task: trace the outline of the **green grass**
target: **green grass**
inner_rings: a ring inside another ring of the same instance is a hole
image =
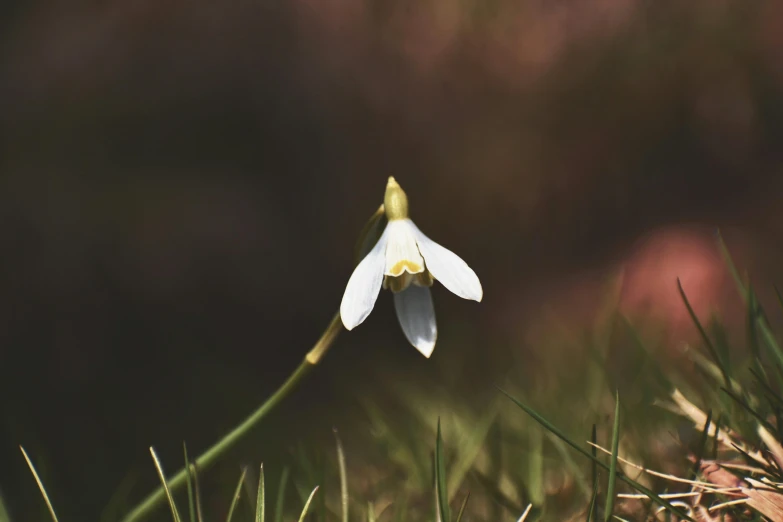
[[[367,453],[345,444],[334,430],[335,446],[329,450],[297,446],[286,467],[271,474],[280,478],[269,486],[261,465],[257,482],[244,468],[237,483],[226,488],[227,522],[264,522],[269,513],[276,522],[303,520],[326,522],[562,520],[695,520],[707,512],[717,521],[722,516],[741,521],[772,519],[783,514],[783,444],[783,350],[752,288],[737,272],[723,244],[719,244],[746,308],[745,346],[731,346],[724,326],[716,319],[697,318],[681,285],[676,285],[700,339],[700,346],[689,348],[684,359],[666,359],[626,317],[617,314],[614,290],[610,291],[600,320],[588,333],[554,329],[549,339],[554,358],[537,360],[535,371],[511,376],[499,385],[503,392],[485,402],[407,384],[384,399],[363,397],[366,445],[383,458],[383,466],[364,464],[358,457]],[[197,522],[216,519],[204,512],[198,469],[183,447],[187,473],[186,511],[180,511],[156,452],[149,449],[168,501],[171,520]],[[28,455],[24,454],[51,518],[57,521],[53,505]],[[277,493],[272,511],[266,510],[267,488]],[[568,354],[570,364],[562,364],[558,354]],[[694,493],[700,493],[698,505],[693,505]],[[0,508],[0,521],[9,518]],[[754,490],[738,488],[754,484]]]

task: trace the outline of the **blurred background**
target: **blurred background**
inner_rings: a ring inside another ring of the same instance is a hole
[[[742,324],[742,306],[716,247],[715,230],[720,228],[737,261],[756,281],[762,300],[770,300],[782,258],[780,197],[783,186],[783,5],[777,2],[596,0],[506,1],[313,0],[206,2],[7,0],[0,9],[0,245],[0,487],[15,515],[42,510],[37,490],[17,449],[21,442],[35,458],[63,519],[96,519],[116,492],[131,506],[158,483],[147,449],[154,444],[171,472],[180,467],[182,439],[196,455],[250,412],[280,384],[312,346],[337,308],[351,271],[354,240],[365,221],[382,201],[386,178],[393,174],[409,194],[412,217],[426,234],[462,256],[481,277],[486,296],[481,304],[460,300],[441,287],[434,288],[440,331],[438,346],[428,362],[404,341],[386,292],[367,322],[341,338],[309,380],[266,423],[204,478],[206,485],[233,487],[240,463],[282,465],[292,440],[332,449],[332,425],[342,429],[355,470],[382,459],[359,403],[413,389],[413,404],[442,396],[430,419],[466,404],[480,409],[497,394],[494,385],[511,380],[527,393],[557,394],[562,377],[540,369],[568,367],[569,351],[545,348],[554,328],[578,332],[594,324],[602,301],[655,328],[660,344],[675,354],[694,333],[675,286],[679,276],[698,314],[720,313],[727,325]],[[214,509],[224,509],[227,497],[222,488]]]

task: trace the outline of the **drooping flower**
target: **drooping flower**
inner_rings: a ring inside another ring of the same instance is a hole
[[[340,308],[341,318],[346,329],[351,330],[363,322],[373,309],[381,287],[391,290],[394,295],[395,308],[399,322],[408,341],[426,357],[432,355],[437,337],[437,328],[430,288],[435,280],[439,281],[449,290],[460,297],[481,302],[483,295],[482,286],[474,271],[457,255],[428,238],[409,218],[407,196],[394,178],[390,177],[387,184],[384,200],[384,208],[388,223],[376,244],[358,265],[349,279]]]

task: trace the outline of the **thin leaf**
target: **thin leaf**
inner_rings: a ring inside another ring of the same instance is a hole
[[[187,469],[189,475],[192,477],[194,486],[194,492],[196,507],[197,522],[204,522],[203,512],[201,498],[199,478],[198,471],[198,466],[196,462],[193,462]]]
[[[736,284],[741,297],[745,300],[746,294],[744,284],[738,272],[728,249],[719,230],[716,230],[716,237],[719,249],[730,273]]]
[[[367,515],[367,522],[376,522],[376,517],[373,503],[370,501],[368,502]]]
[[[275,522],[282,522],[286,487],[290,471],[288,467],[285,467],[283,470],[280,481],[276,505]]]
[[[468,491],[462,503],[456,519],[456,522],[461,522],[467,505],[470,497],[470,492]]]
[[[757,318],[757,302],[752,287],[748,286],[747,292],[746,315],[746,335],[748,347],[754,358],[754,360],[758,366],[758,369],[761,369],[760,363],[761,355],[758,338],[758,334],[756,326]]]
[[[59,522],[52,504],[44,486],[32,462],[24,448],[20,445],[20,449],[32,474],[44,499],[53,522]]]
[[[460,450],[454,462],[451,463],[448,482],[449,502],[453,501],[456,494],[465,477],[474,464],[483,447],[489,432],[498,415],[499,407],[499,401],[494,401],[490,407],[488,407],[474,425],[474,427],[469,433],[467,441],[460,445]]]
[[[515,515],[523,510],[524,506],[519,504],[516,500],[511,498],[503,491],[499,488],[496,480],[493,480],[494,476],[490,477],[474,469],[471,471],[471,475],[484,489],[486,493],[491,500],[493,506],[501,507],[510,513]]]
[[[188,496],[189,518],[190,522],[196,522],[196,512],[195,503],[191,473],[187,473],[187,490]],[[188,455],[186,443],[183,440],[183,452],[185,465],[186,469],[190,466],[190,462]]]
[[[0,495],[0,522],[11,522],[10,516],[3,500],[2,495]]]
[[[726,386],[730,388],[731,386],[731,379],[725,366],[725,362],[721,360],[713,344],[694,311],[685,293],[679,278],[677,278],[677,282],[678,290],[692,321],[697,328],[708,351],[720,369]]]
[[[593,490],[597,491],[598,478],[597,459],[597,428],[595,422],[592,426],[591,436],[591,440],[593,444],[591,448],[592,458],[591,464],[592,472],[592,480]]]
[[[333,432],[335,437],[336,443],[338,462],[338,466],[340,482],[341,501],[342,515],[342,522],[348,522],[349,518],[349,499],[347,483],[347,470],[344,450],[336,428],[333,428]]]
[[[617,461],[619,450],[620,426],[620,410],[619,391],[616,391],[616,403],[614,415],[614,426],[613,424],[611,455],[606,499],[604,520],[607,522],[611,519],[613,513],[615,496],[617,473]]]
[[[300,522],[304,522],[306,516],[313,498],[315,494],[318,490],[320,486],[316,486],[312,491],[305,504],[300,516],[299,521]]]
[[[160,461],[153,447],[149,448],[151,454],[157,471],[169,503],[173,518],[175,522],[181,522],[181,518],[178,511],[176,504],[166,481],[164,472]]]
[[[264,468],[263,463],[260,466],[260,467],[257,497],[255,518],[255,522],[265,522],[265,481]]]
[[[443,443],[441,429],[440,418],[438,418],[435,458],[435,466],[436,488],[438,504],[442,522],[451,522],[449,510],[448,498],[447,481],[445,470],[445,463]]]
[[[598,492],[597,483],[595,483],[587,514],[586,522],[591,522],[594,516],[596,507],[596,503]]]
[[[543,506],[545,498],[545,491],[543,481],[543,460],[543,439],[541,431],[539,427],[534,425],[528,429],[529,442],[528,455],[529,456],[527,468],[528,474],[527,488],[528,492],[528,501],[537,507]]]
[[[738,404],[746,411],[756,418],[758,422],[768,430],[776,432],[776,427],[772,426],[762,415],[757,412],[752,408],[741,398],[729,390],[722,387],[721,390],[734,400]]]
[[[774,405],[772,406],[783,407],[783,398],[776,392],[773,389],[762,375],[759,375],[752,367],[749,371],[755,379],[764,389],[769,400]]]
[[[241,490],[243,486],[247,473],[247,468],[243,468],[241,475],[233,496],[229,509],[227,516],[226,522],[231,522],[232,520],[235,509],[241,495]]]
[[[498,389],[535,420],[583,455],[592,460],[593,456],[571,440],[556,427],[532,409],[520,402],[503,390]],[[695,522],[692,518],[655,493],[644,486],[620,473],[616,477],[640,492],[644,494],[657,504],[670,510],[682,518],[691,522]],[[600,467],[608,471],[610,468],[598,460],[594,460]]]
[[[711,425],[712,417],[712,410],[710,409],[707,413],[707,418],[701,434],[699,445],[697,449],[697,453],[691,473],[692,478],[696,478],[698,474],[703,457],[709,435],[709,429]]]
[[[778,377],[783,369],[783,351],[768,326],[762,308],[756,300],[755,307],[757,324],[768,347],[776,361],[778,366]],[[748,293],[746,288],[737,271],[727,247],[719,231],[716,232],[719,248],[726,264],[738,287],[739,293],[743,300],[748,300]]]
[[[402,497],[395,507],[394,522],[403,522],[407,518],[408,493],[406,492],[401,495]]]
[[[588,501],[591,496],[591,487],[587,479],[584,475],[583,471],[574,459],[563,441],[550,432],[546,433],[548,439],[553,445],[565,463],[573,479]]]

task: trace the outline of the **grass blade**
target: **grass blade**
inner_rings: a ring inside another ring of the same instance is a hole
[[[241,490],[245,480],[247,472],[247,468],[243,468],[241,475],[233,496],[232,501],[229,508],[226,521],[231,522],[232,520],[235,509],[241,495]]]
[[[376,522],[376,517],[373,503],[370,501],[369,503],[368,501],[367,516],[367,522]]]
[[[616,391],[616,401],[612,439],[611,455],[606,499],[604,520],[607,522],[611,519],[614,507],[617,472],[617,459],[619,451],[620,423],[620,410],[619,391]]]
[[[457,517],[456,522],[461,522],[467,505],[470,497],[470,492],[468,491],[462,503]]]
[[[484,445],[491,428],[497,417],[500,403],[496,400],[490,405],[476,422],[473,429],[471,429],[466,442],[460,445],[460,450],[450,466],[448,481],[449,502],[453,501],[460,486],[464,481],[468,473],[473,466]]]
[[[204,522],[204,519],[202,505],[200,490],[200,486],[198,472],[198,466],[196,462],[193,462],[188,469],[188,473],[192,476],[194,488],[194,492],[196,508],[196,514],[198,522]]]
[[[756,363],[760,367],[761,356],[756,325],[758,316],[756,299],[754,291],[749,285],[747,292],[746,315],[746,336],[748,347]]]
[[[756,411],[741,398],[729,390],[725,388],[720,389],[729,396],[734,401],[746,411],[752,415],[759,423],[762,426],[768,430],[773,432],[777,432],[776,427],[772,426],[763,416]]]
[[[579,465],[574,459],[564,442],[553,434],[547,431],[547,438],[555,448],[559,455],[563,460],[567,469],[578,487],[582,492],[586,500],[590,500],[592,488],[588,480],[584,475],[583,471]]]
[[[597,427],[595,422],[592,427],[591,436],[591,440],[593,444],[591,448],[591,452],[593,458],[591,462],[592,479],[592,483],[594,491],[597,491],[598,483],[598,470],[596,462],[597,460]]]
[[[722,419],[722,415],[719,415],[715,423],[715,427],[713,436],[711,456],[712,460],[717,460],[718,455],[719,439],[719,435],[721,427]]]
[[[401,498],[397,503],[395,507],[394,522],[403,522],[407,516],[408,500],[408,493],[404,493],[397,498]]]
[[[260,466],[257,499],[256,505],[255,522],[265,522],[265,485],[264,468],[263,463]]]
[[[783,370],[783,351],[771,331],[764,316],[764,312],[757,300],[754,300],[754,314],[756,322],[764,340],[772,354],[778,366],[778,376]],[[739,293],[743,300],[748,300],[749,294],[744,283],[739,275],[726,245],[719,231],[716,232],[719,248],[727,266],[738,287]]]
[[[709,429],[711,425],[712,417],[712,410],[710,409],[707,413],[707,418],[701,435],[693,468],[692,469],[691,476],[694,480],[698,477],[698,473],[701,465],[709,436]]]
[[[337,429],[333,427],[333,432],[335,437],[337,450],[339,476],[340,482],[341,505],[342,513],[342,522],[348,522],[349,518],[349,498],[347,482],[347,470],[344,449],[339,436]]]
[[[500,388],[499,390],[535,420],[545,428],[556,435],[573,448],[589,459],[593,460],[592,455],[567,437],[564,433],[532,409],[519,401]],[[675,514],[688,521],[695,522],[691,517],[655,493],[644,486],[620,473],[616,477],[643,494],[644,494],[658,505],[670,510]],[[609,467],[599,460],[594,459],[598,466],[608,471]]]
[[[447,484],[445,469],[445,461],[443,451],[443,443],[441,429],[440,419],[438,417],[435,460],[436,490],[439,510],[441,517],[441,522],[451,522],[449,510]]]
[[[540,427],[534,425],[528,429],[529,443],[528,476],[527,484],[528,496],[528,501],[539,508],[544,504],[545,498],[545,494],[543,474],[544,474],[543,438]]]
[[[284,467],[281,477],[276,504],[275,522],[282,522],[286,487],[290,471],[288,467]]]
[[[731,388],[731,383],[730,378],[725,366],[725,362],[721,360],[721,359],[713,344],[694,311],[685,293],[679,278],[677,278],[677,282],[678,290],[685,306],[692,321],[697,328],[706,347],[711,356],[720,369],[726,385],[727,387]]]
[[[719,230],[716,230],[716,237],[721,254],[728,269],[738,288],[741,297],[744,299],[746,298],[745,286],[734,263],[727,246],[725,243]]]
[[[311,493],[306,502],[300,516],[299,521],[300,522],[304,522],[305,518],[307,514],[311,503],[315,494],[318,490],[320,486],[316,486]]]
[[[10,516],[4,502],[2,495],[0,495],[0,522],[11,522]]]
[[[598,492],[597,483],[595,483],[587,514],[586,522],[591,522],[594,516],[596,507],[596,503]]]
[[[43,497],[50,513],[51,517],[54,522],[59,522],[52,504],[43,484],[32,462],[24,448],[20,444],[20,449],[34,478]]]
[[[187,473],[187,480],[188,504],[189,510],[190,522],[196,522],[195,504],[192,480],[191,474]],[[186,443],[183,440],[183,451],[185,466],[188,470],[190,463]]]
[[[160,461],[153,447],[150,447],[150,452],[163,487],[171,509],[173,518],[175,522],[181,522],[181,518],[168,485],[166,481],[164,472]]]

